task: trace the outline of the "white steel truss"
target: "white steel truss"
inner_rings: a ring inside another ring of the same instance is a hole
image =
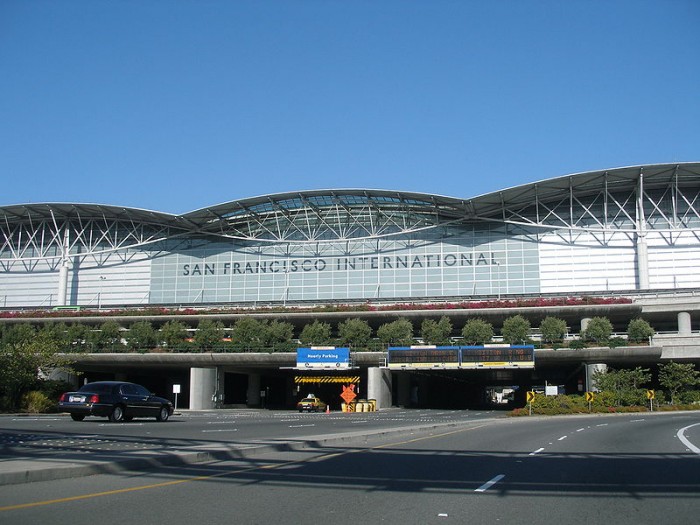
[[[427,230],[461,225],[500,224],[504,233],[531,236],[535,241],[541,232],[557,235],[564,243],[591,242],[605,246],[614,241],[638,242],[641,237],[654,235],[670,246],[700,243],[700,163],[644,166],[578,174],[516,187],[467,200],[417,193],[376,190],[320,190],[264,196],[225,203],[177,216],[163,213],[98,205],[64,204],[25,205],[0,207],[0,265],[5,269],[12,264],[42,260],[55,267],[70,257],[94,257],[96,261],[117,253],[128,258],[127,251],[147,246],[152,250],[168,249],[156,243],[175,239],[225,242],[240,241],[267,244],[287,243],[300,244],[358,241],[410,235]]]

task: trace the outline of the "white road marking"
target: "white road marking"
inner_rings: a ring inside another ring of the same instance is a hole
[[[700,423],[695,423],[697,424],[690,425],[681,429],[677,432],[677,436],[682,443],[690,450],[696,454],[700,454],[700,448],[699,448],[693,444],[685,437],[684,432],[688,429],[692,427],[700,425]]]
[[[585,430],[584,428],[580,428],[576,430],[576,432],[580,432]]]
[[[496,476],[475,490],[475,492],[484,492],[494,485],[499,481],[505,477],[506,476],[502,474]]]
[[[633,420],[630,420],[630,422],[641,422],[646,420],[644,419],[637,419]]]
[[[13,418],[12,421],[59,421],[63,420],[63,418]]]
[[[542,447],[534,451],[529,454],[531,456],[533,456],[544,450],[546,450]]]
[[[217,429],[213,430],[203,430],[200,432],[205,433],[224,432],[236,432],[239,430],[237,429]]]
[[[609,424],[605,423],[603,424],[599,424],[595,426],[599,427],[606,426]]]
[[[314,424],[308,424],[304,425],[289,425],[289,428],[295,428],[308,427],[312,427],[317,426]]]
[[[567,438],[569,436],[564,435],[566,436],[563,436],[559,438],[558,437],[558,441],[561,441]]]

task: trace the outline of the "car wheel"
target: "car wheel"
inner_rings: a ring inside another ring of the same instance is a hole
[[[156,415],[156,420],[159,421],[163,422],[168,420],[170,414],[168,408],[164,406],[162,406],[157,416]]]
[[[113,408],[113,409],[108,419],[112,422],[120,422],[124,420],[124,410],[122,406],[118,405]]]
[[[83,421],[85,417],[85,415],[79,414],[71,414],[71,417],[73,421]]]

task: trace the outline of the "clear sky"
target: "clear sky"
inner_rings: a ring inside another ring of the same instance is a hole
[[[0,0],[0,205],[43,202],[101,203],[179,213],[237,199],[286,191],[326,188],[370,188],[425,192],[467,198],[534,181],[583,171],[650,163],[700,161],[700,1],[694,0],[480,0]]]

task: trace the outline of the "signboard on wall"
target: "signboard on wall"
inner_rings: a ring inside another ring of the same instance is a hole
[[[322,347],[317,347],[301,348],[297,349],[297,368],[311,369],[316,368],[346,369],[350,367],[350,352],[349,348],[339,348],[331,346],[324,346]]]
[[[388,349],[388,364],[389,368],[459,368],[459,347],[455,346],[436,346],[426,345],[424,346],[396,347]]]
[[[482,368],[493,369],[516,368],[534,368],[534,347],[530,345],[500,345],[498,346],[426,346],[392,347],[388,348],[387,366],[391,369],[471,369]]]

